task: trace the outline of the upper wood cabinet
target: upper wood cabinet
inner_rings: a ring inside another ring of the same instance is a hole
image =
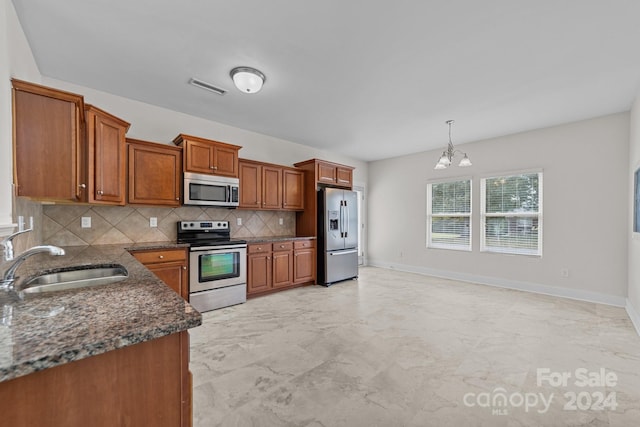
[[[296,163],[295,166],[308,170],[313,170],[314,182],[318,184],[324,184],[351,189],[353,184],[353,167],[317,159],[312,159],[304,162]]]
[[[348,166],[317,159],[311,159],[306,161],[295,164],[296,168],[304,172],[304,211],[297,213],[296,222],[296,234],[299,236],[317,236],[317,202],[316,191],[318,187],[325,186],[331,186],[350,189],[352,188],[352,179],[353,167]]]
[[[14,154],[14,180],[16,195],[44,199],[61,200],[78,202],[87,200],[87,189],[85,161],[86,152],[83,133],[84,113],[84,101],[82,96],[18,80],[13,79],[13,132]]]
[[[175,144],[183,147],[183,171],[188,172],[233,177],[237,178],[239,173],[238,166],[238,151],[242,147],[225,143],[188,135],[180,134],[173,141]]]
[[[126,200],[126,153],[125,136],[130,124],[94,106],[87,104],[85,106],[87,151],[88,155],[87,167],[88,179],[88,203],[111,204],[124,205]]]
[[[304,172],[290,168],[283,168],[282,177],[283,175],[283,188],[282,192],[283,196],[283,208],[291,210],[300,210],[304,209]]]
[[[128,193],[127,202],[133,204],[168,206],[180,206],[180,196],[182,169],[182,149],[179,147],[127,138],[128,152]]]
[[[303,172],[292,168],[244,159],[239,159],[240,181],[240,199],[239,208],[250,209],[283,210],[301,210],[304,206],[303,184],[304,180]]]

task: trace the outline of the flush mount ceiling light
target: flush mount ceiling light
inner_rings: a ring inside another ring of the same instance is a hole
[[[265,75],[258,70],[250,67],[236,67],[230,71],[230,75],[233,80],[236,87],[241,91],[245,93],[255,93],[260,91],[266,79]]]
[[[460,167],[467,167],[472,165],[472,164],[466,153],[463,152],[454,148],[451,138],[451,127],[455,120],[449,120],[445,122],[449,125],[449,140],[447,148],[442,154],[438,162],[435,166],[434,169],[438,170],[446,168],[452,164],[452,160],[456,153],[461,153],[464,157],[460,161],[458,165]]]

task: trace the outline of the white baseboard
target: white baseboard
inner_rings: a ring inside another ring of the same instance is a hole
[[[629,307],[626,298],[612,295],[589,291],[557,287],[535,283],[498,278],[494,277],[480,276],[464,273],[434,269],[426,267],[408,265],[369,259],[368,265],[383,268],[428,275],[437,277],[492,286],[554,296],[621,307]],[[636,317],[637,323],[634,321],[637,330],[640,323],[640,317]]]
[[[640,314],[636,309],[631,303],[629,299],[627,299],[625,308],[638,334],[639,336],[640,334]]]

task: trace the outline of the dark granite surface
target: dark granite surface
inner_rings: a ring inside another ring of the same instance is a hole
[[[6,292],[0,291],[0,324],[0,381],[5,381],[34,372],[138,343],[150,340],[198,326],[202,320],[201,315],[177,294],[162,282],[130,254],[127,249],[135,250],[185,247],[187,246],[164,242],[129,245],[110,245],[75,247],[65,247],[66,256],[51,256],[42,253],[31,257],[18,270],[19,282],[41,272],[65,267],[92,264],[117,263],[127,267],[129,278],[120,282],[88,288],[37,294],[26,294],[24,300],[15,302],[8,300]]]
[[[315,237],[307,237],[285,236],[268,236],[263,237],[259,237],[241,238],[249,243],[256,243],[275,242],[283,241],[306,240],[315,240]]]

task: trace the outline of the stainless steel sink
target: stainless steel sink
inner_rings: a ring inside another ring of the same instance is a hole
[[[35,276],[27,280],[22,287],[22,291],[26,293],[34,293],[58,291],[87,287],[97,286],[116,282],[124,280],[128,278],[128,272],[124,266],[117,264],[70,267],[62,270],[46,274]]]

